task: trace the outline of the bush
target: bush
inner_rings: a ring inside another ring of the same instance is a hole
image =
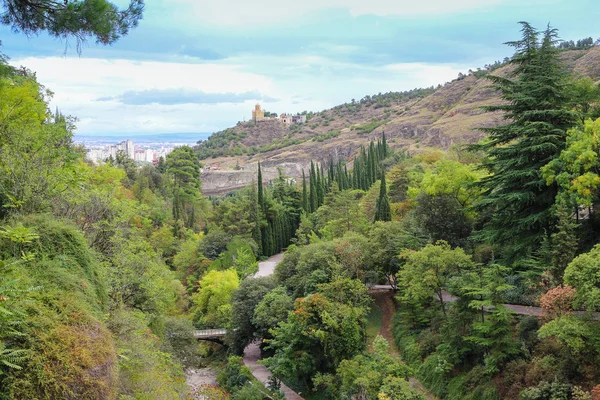
[[[477,366],[467,373],[459,375],[450,380],[448,384],[448,391],[447,400],[499,400],[500,398],[496,388],[490,378],[486,373],[485,368]]]
[[[220,386],[231,392],[235,392],[249,383],[252,379],[252,374],[248,367],[244,366],[242,362],[242,357],[236,356],[229,357],[225,366],[217,375],[217,380]]]
[[[392,324],[394,340],[403,360],[409,365],[413,367],[418,367],[422,361],[422,350],[414,335],[403,325],[403,321],[400,314],[396,313],[393,318]]]
[[[247,384],[233,394],[233,400],[263,400],[265,396],[262,390],[255,384]]]
[[[444,361],[438,355],[434,354],[427,358],[423,364],[419,368],[417,372],[417,376],[428,389],[437,396],[441,398],[445,398],[447,392],[448,382],[444,366]]]
[[[559,382],[555,380],[551,383],[547,382],[542,382],[536,387],[528,388],[522,391],[520,395],[521,400],[568,400],[571,387],[571,385],[565,383]]]
[[[220,254],[226,250],[227,245],[233,237],[221,230],[212,230],[201,239],[198,250],[200,254],[204,255],[207,259],[213,260],[217,259]]]

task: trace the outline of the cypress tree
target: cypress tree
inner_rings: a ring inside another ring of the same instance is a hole
[[[344,184],[343,185],[345,190],[350,188],[349,182],[349,178],[346,164],[344,164],[343,179]]]
[[[376,206],[375,215],[374,221],[391,221],[391,209],[388,195],[387,194],[387,187],[386,183],[385,172],[381,170],[381,178],[380,191],[379,196],[376,202]]]
[[[259,161],[258,163],[258,175],[257,179],[258,189],[258,203],[260,208],[262,212],[266,212],[266,206],[264,196],[263,187],[262,176],[261,165]]]
[[[363,190],[367,190],[371,185],[372,183],[371,179],[372,175],[371,166],[371,157],[370,146],[367,152],[365,158],[364,156],[365,168],[365,175],[366,179],[365,184]]]
[[[275,254],[274,249],[273,231],[271,222],[268,222],[266,226],[264,234],[265,240],[265,248],[264,253],[265,251],[265,256],[270,256],[274,254]]]
[[[308,197],[306,179],[304,169],[302,171],[302,207],[304,211],[308,213],[309,212],[309,208]]]
[[[310,190],[309,196],[310,212],[315,212],[318,206],[317,201],[317,193],[316,176],[315,169],[313,161],[311,161],[311,167],[309,176]]]
[[[387,143],[386,139],[385,132],[382,132],[382,149],[383,159],[387,158],[388,154],[388,150]]]
[[[335,168],[334,164],[333,159],[334,158],[330,157],[329,167],[328,174],[329,184],[331,184],[335,179]]]
[[[556,185],[547,185],[540,171],[542,167],[558,156],[565,145],[567,129],[573,126],[576,119],[574,114],[564,108],[567,100],[565,93],[565,73],[558,57],[556,45],[557,31],[549,26],[543,34],[543,40],[539,40],[540,33],[526,22],[522,22],[522,40],[507,43],[517,50],[510,62],[515,68],[508,78],[489,76],[505,102],[501,105],[485,107],[489,111],[503,111],[508,124],[481,129],[489,134],[489,140],[471,147],[488,153],[484,166],[491,174],[482,180],[483,198],[475,207],[480,210],[490,210],[493,216],[482,232],[482,237],[490,242],[505,245],[509,260],[541,244],[545,232],[550,233],[552,229],[552,218],[551,211],[558,189]]]
[[[321,168],[317,168],[317,176],[316,180],[317,192],[317,207],[319,207],[323,204],[324,198],[324,185],[323,181],[322,170]]]
[[[370,165],[369,166],[370,177],[370,181],[369,188],[377,179],[377,165],[376,154],[375,150],[374,143],[373,141],[370,142],[369,151],[369,161]]]
[[[261,217],[260,208],[258,202],[257,189],[253,181],[251,188],[250,195],[250,219],[254,225],[252,229],[252,237],[256,243],[258,247],[258,254],[263,255],[262,239],[261,228]]]
[[[354,160],[353,168],[352,172],[353,172],[355,184],[356,184],[355,188],[358,189],[362,189],[362,180],[361,161],[360,163],[361,157],[357,156]]]

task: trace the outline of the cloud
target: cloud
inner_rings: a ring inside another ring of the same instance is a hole
[[[362,65],[330,57],[306,55],[246,55],[211,63],[203,62],[191,63],[121,60],[69,57],[33,57],[10,60],[14,65],[23,65],[36,72],[39,81],[54,92],[51,108],[58,107],[66,114],[78,117],[78,133],[87,134],[215,132],[251,117],[252,101],[268,102],[267,110],[279,113],[293,113],[308,110],[319,111],[368,94],[409,89],[441,83],[456,77],[459,71],[464,72],[478,65],[463,65],[416,63],[397,63],[385,65]]]
[[[229,26],[270,24],[281,25],[300,19],[309,14],[313,14],[325,10],[343,10],[354,16],[366,15],[387,16],[436,16],[484,9],[507,2],[507,0],[423,0],[419,1],[409,0],[368,0],[306,0],[299,2],[295,0],[280,0],[236,1],[234,6],[231,0],[209,2],[193,0],[172,0],[176,7],[185,7],[187,17],[191,20],[202,21],[211,25]]]
[[[257,91],[251,91],[240,93],[207,93],[200,90],[193,90],[182,88],[175,88],[171,89],[154,89],[139,91],[127,91],[117,96],[106,96],[96,99],[99,101],[115,101],[129,105],[137,105],[160,104],[167,105],[190,104],[211,104],[234,103],[243,103],[250,100],[268,102],[274,102],[278,99],[268,96],[266,96]]]
[[[183,45],[180,50],[179,54],[187,56],[194,57],[204,60],[213,61],[218,60],[222,60],[226,58],[226,56],[214,50],[207,48],[199,48],[199,47]]]

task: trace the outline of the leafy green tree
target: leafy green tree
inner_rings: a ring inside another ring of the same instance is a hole
[[[232,350],[234,353],[241,354],[246,346],[255,339],[260,338],[254,334],[258,330],[253,321],[254,311],[257,306],[270,291],[275,288],[275,283],[271,277],[263,277],[261,278],[254,278],[244,279],[237,290],[233,294],[231,302],[232,324],[232,332],[230,338],[232,345]]]
[[[294,299],[288,295],[286,290],[283,286],[279,286],[266,294],[259,303],[255,307],[252,321],[256,329],[256,334],[258,337],[269,338],[271,337],[269,330],[276,326],[281,322],[287,320],[288,313],[294,309]]]
[[[586,253],[580,255],[573,260],[567,267],[564,274],[564,282],[577,290],[577,294],[575,300],[575,305],[591,311],[600,311],[600,245],[596,245],[593,249]]]
[[[367,229],[368,223],[360,205],[359,199],[364,192],[357,190],[348,190],[340,192],[334,187],[331,192],[327,194],[324,204],[317,211],[313,220],[315,224],[316,231],[325,230],[334,237],[339,237],[350,231],[362,231]]]
[[[212,230],[207,234],[200,240],[198,251],[202,255],[210,260],[216,260],[220,254],[226,250],[228,245],[232,239],[232,236],[221,230],[217,229]]]
[[[388,353],[390,344],[382,337],[378,335],[373,342],[374,353],[360,354],[351,359],[343,360],[337,369],[335,377],[328,375],[317,375],[314,380],[316,387],[322,386],[330,392],[333,398],[347,398],[374,399],[382,398],[380,394],[385,382],[395,379],[407,382],[409,369]],[[407,393],[412,393],[407,385]],[[388,386],[386,391],[392,389]]]
[[[332,301],[320,293],[315,293],[296,301],[294,312],[290,313],[287,322],[282,322],[270,331],[274,339],[268,340],[268,349],[274,350],[274,354],[271,358],[265,359],[265,363],[276,377],[296,378],[303,383],[310,388],[313,375],[318,372],[333,372],[342,360],[360,353],[364,348],[364,329],[366,309]]]
[[[598,339],[594,331],[587,322],[573,315],[563,315],[543,325],[538,332],[538,336],[541,338],[555,337],[561,341],[573,354],[578,355],[585,351],[589,352],[593,351],[598,352],[600,349]]]
[[[128,7],[121,11],[111,2],[104,0],[68,0],[64,1],[44,0],[40,1],[20,0],[5,0],[3,4],[4,12],[0,21],[16,32],[22,32],[28,36],[44,31],[55,37],[64,39],[75,38],[79,47],[89,37],[93,37],[97,42],[106,45],[111,44],[123,36],[127,35],[130,29],[136,27],[141,18],[144,7],[144,0],[131,0]]]
[[[422,190],[427,194],[432,196],[447,195],[453,198],[463,207],[470,207],[474,202],[478,200],[482,189],[476,185],[485,175],[480,171],[477,171],[474,165],[469,165],[446,159],[441,159],[435,166],[435,168],[427,170],[424,175],[421,184]]]
[[[167,173],[173,178],[173,215],[175,219],[183,221],[186,227],[191,228],[194,224],[194,205],[200,197],[200,163],[193,149],[188,146],[182,146],[174,149],[166,158]]]
[[[82,156],[71,143],[74,126],[71,118],[60,117],[57,121],[48,111],[48,103],[51,94],[37,82],[34,74],[26,70],[19,73],[12,72],[0,77],[0,127],[0,204],[0,215],[7,213],[26,213],[48,211],[65,192],[80,187],[84,182],[84,167],[81,162]],[[6,64],[5,60],[0,59],[0,69]]]
[[[473,268],[474,264],[470,257],[460,248],[452,249],[447,242],[440,241],[435,244],[429,244],[419,251],[405,250],[402,255],[406,262],[398,273],[398,287],[401,292],[401,296],[408,301],[424,301],[436,296],[442,311],[446,317],[446,308],[444,300],[444,291],[448,290],[451,279]]]
[[[400,255],[403,250],[419,250],[425,243],[425,238],[419,236],[418,232],[411,231],[406,219],[401,222],[377,222],[373,224],[369,233],[370,246],[372,250],[370,256],[372,257],[375,268],[387,279],[391,286],[395,288],[397,285],[397,274],[401,267],[402,263]]]
[[[584,77],[572,81],[568,86],[569,105],[574,108],[579,115],[581,123],[585,123],[586,120],[592,118],[594,119],[600,117],[600,107],[597,105],[600,100],[600,85],[588,77]]]
[[[549,27],[542,34],[526,22],[521,22],[522,36],[520,40],[507,43],[517,49],[509,64],[515,67],[508,78],[488,75],[505,101],[502,105],[486,107],[487,111],[502,111],[509,123],[481,129],[489,134],[488,138],[472,149],[486,151],[487,157],[483,164],[490,174],[481,180],[481,186],[484,192],[481,200],[476,205],[479,210],[489,209],[494,213],[483,233],[485,238],[491,242],[506,245],[509,257],[521,254],[540,244],[545,232],[550,232],[553,222],[551,211],[557,191],[556,185],[547,186],[539,169],[558,157],[565,146],[566,132],[576,121],[574,113],[565,109],[568,100],[565,88],[565,73],[558,57],[558,51],[555,46],[557,31]]]
[[[591,207],[594,203],[598,201],[600,180],[600,118],[594,121],[587,120],[583,128],[573,128],[567,132],[567,139],[566,148],[561,152],[559,157],[554,159],[541,169],[548,185],[558,184],[561,189],[557,197],[573,210],[577,210],[581,206]],[[579,217],[579,211],[575,214]]]
[[[390,201],[394,203],[405,202],[408,198],[408,192],[410,181],[408,174],[405,168],[400,166],[392,169],[389,173],[390,178],[390,188],[389,193]]]
[[[258,271],[258,263],[255,256],[250,249],[246,248],[238,248],[236,256],[233,265],[241,280],[253,275]]]
[[[406,379],[395,377],[387,377],[384,381],[384,383],[381,388],[378,397],[379,400],[425,400],[424,396],[411,387]]]
[[[453,196],[445,194],[439,195],[430,195],[422,192],[417,198],[417,206],[414,211],[415,217],[419,223],[424,233],[430,237],[432,241],[443,240],[448,242],[453,246],[465,246],[473,228],[473,221],[466,211]]]
[[[231,324],[231,320],[232,316],[231,312],[232,308],[231,300],[234,292],[239,286],[239,279],[235,270],[231,269],[224,271],[209,271],[200,281],[200,290],[192,296],[194,318],[194,322],[197,327],[214,328],[229,328]]]

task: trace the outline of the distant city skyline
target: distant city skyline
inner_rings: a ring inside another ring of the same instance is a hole
[[[437,0],[410,1],[308,0],[302,2],[269,0],[212,2],[192,0],[146,0],[146,11],[139,27],[110,47],[87,43],[80,57],[72,46],[44,35],[29,37],[12,33],[9,27],[1,26],[2,50],[14,65],[23,65],[36,73],[40,82],[55,93],[50,105],[78,118],[78,133],[86,135],[175,133],[214,132],[251,118],[250,111],[257,101],[268,111],[291,113],[322,110],[366,95],[442,84],[468,71],[511,55],[512,50],[503,43],[520,37],[518,21],[528,21],[541,30],[550,22],[563,39],[599,38],[600,34],[600,9],[595,0]],[[118,0],[118,6],[128,1]]]
[[[109,143],[95,142],[91,140],[84,144],[87,150],[86,159],[97,164],[103,163],[110,158],[115,159],[119,153],[125,154],[134,161],[145,163],[156,164],[161,157],[165,158],[175,148],[182,145],[187,145],[184,143],[174,143],[170,145],[170,143],[138,143],[137,148],[132,139],[128,139],[115,143]]]

